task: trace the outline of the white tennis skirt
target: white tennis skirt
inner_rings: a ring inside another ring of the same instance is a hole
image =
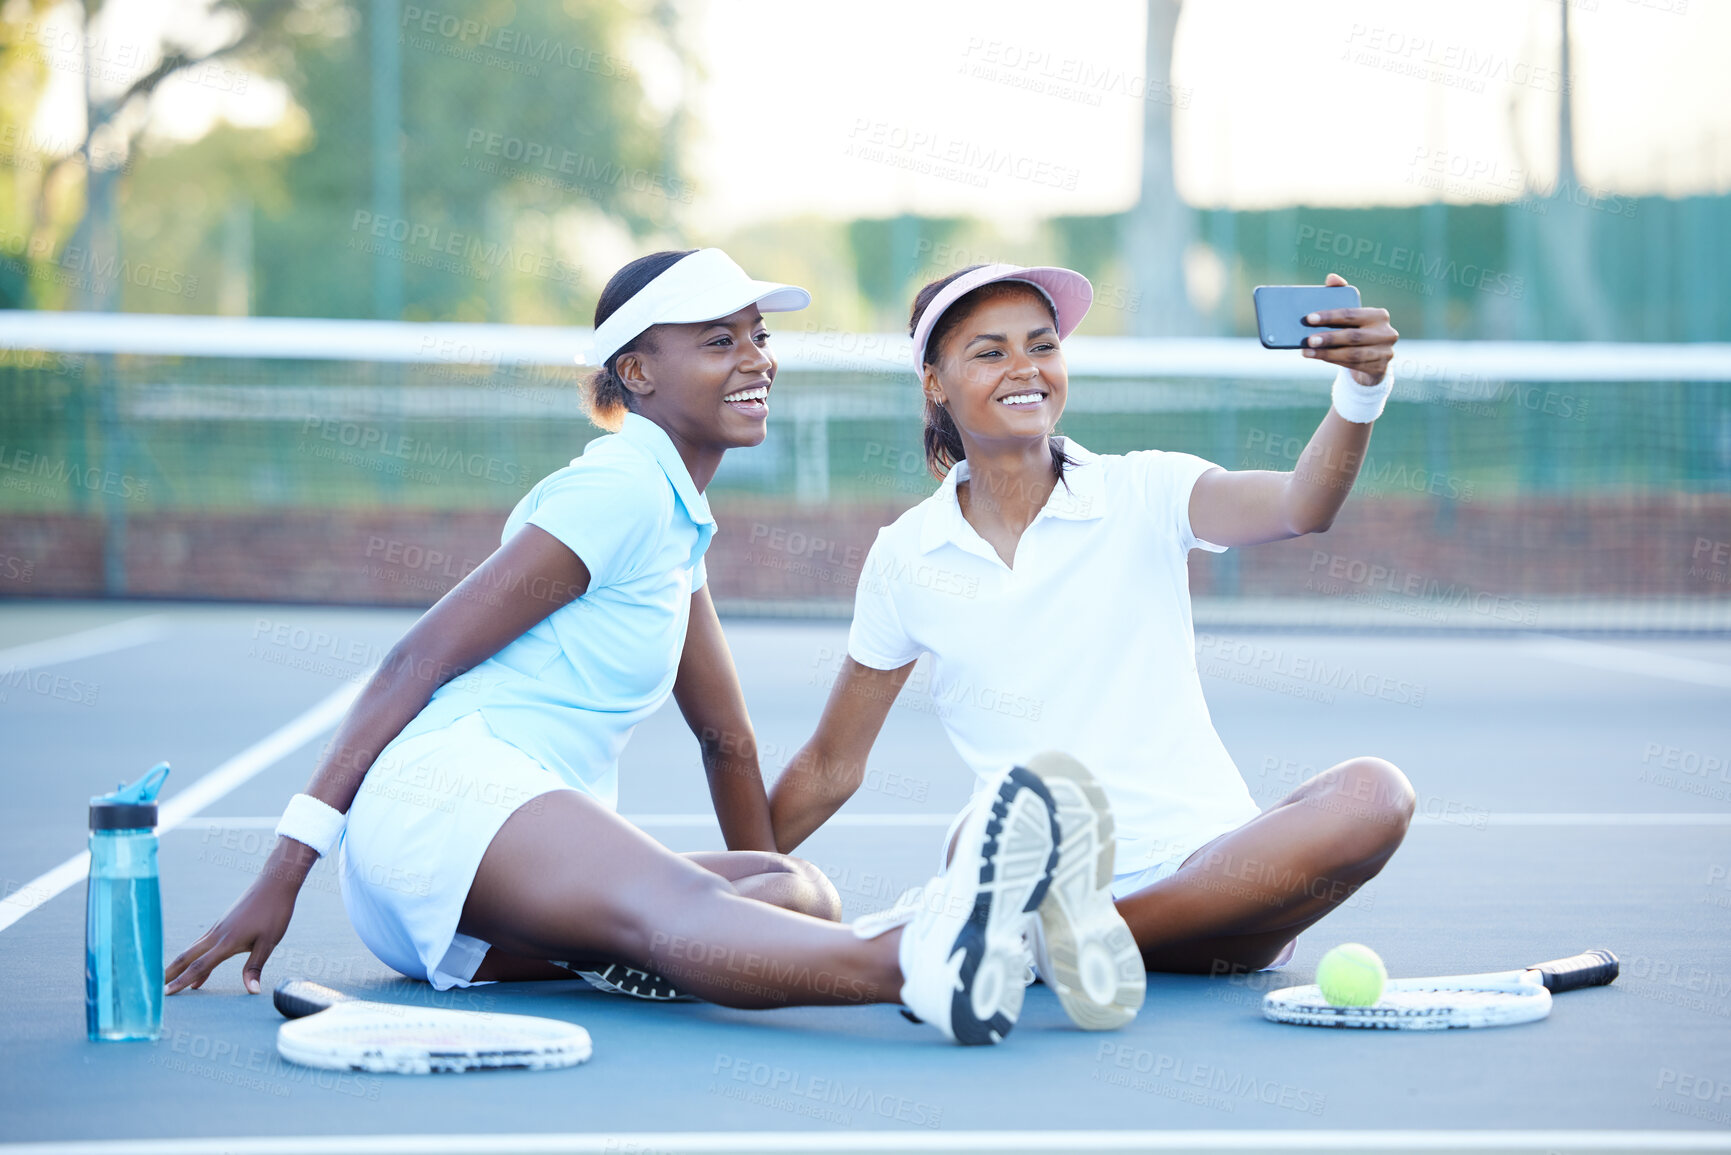
[[[427,981],[439,990],[469,985],[490,944],[456,931],[462,909],[481,861],[494,836],[512,813],[548,792],[575,788],[520,750],[496,737],[477,711],[447,725],[389,745],[370,768],[349,811],[339,848],[338,869],[344,906],[359,937],[380,960],[406,976]]]

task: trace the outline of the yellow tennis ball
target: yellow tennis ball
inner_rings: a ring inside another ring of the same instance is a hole
[[[1381,998],[1387,978],[1385,966],[1379,956],[1368,947],[1357,943],[1348,943],[1337,946],[1326,953],[1317,967],[1316,980],[1324,998],[1333,1006],[1372,1006]]]

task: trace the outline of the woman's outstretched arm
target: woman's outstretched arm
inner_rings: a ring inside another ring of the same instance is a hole
[[[673,689],[674,698],[698,742],[715,810],[728,850],[775,850],[768,800],[763,784],[754,733],[737,672],[707,586],[692,595],[687,634]]]
[[[867,758],[896,697],[913,670],[914,662],[893,670],[874,670],[846,656],[812,738],[797,752],[770,792],[770,805],[777,851],[789,854],[850,798],[863,780]]]
[[[424,614],[383,660],[321,754],[306,792],[346,814],[375,758],[425,706],[438,686],[496,653],[542,619],[585,592],[591,576],[578,556],[547,532],[529,524]],[[214,926],[166,966],[166,994],[201,985],[219,963],[243,951],[250,952],[242,973],[246,988],[257,994],[263,965],[287,929],[299,890],[318,857],[313,850],[295,840],[279,836],[266,864],[249,888]]]
[[[438,687],[498,652],[552,612],[574,600],[586,590],[591,576],[582,560],[550,534],[535,525],[525,526],[422,616],[389,652],[323,752],[306,792],[346,813],[374,759],[428,703]]]
[[[1210,470],[1197,480],[1188,505],[1192,530],[1199,538],[1218,545],[1239,546],[1281,540],[1328,529],[1344,503],[1363,463],[1373,424],[1350,422],[1330,408],[1291,472]],[[1371,387],[1383,381],[1398,336],[1385,309],[1364,307],[1314,313],[1312,324],[1340,328],[1311,336],[1304,355],[1349,369],[1360,386]],[[1346,286],[1344,278],[1330,273],[1326,284]]]

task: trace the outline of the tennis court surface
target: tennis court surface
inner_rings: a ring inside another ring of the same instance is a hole
[[[224,911],[265,859],[277,813],[307,779],[318,746],[362,676],[413,620],[413,611],[155,603],[12,602],[0,606],[5,783],[0,952],[6,1078],[0,1082],[0,1138],[14,1151],[311,1151],[1230,1150],[1731,1150],[1731,640],[1723,636],[1269,632],[1199,621],[1199,659],[1217,725],[1257,799],[1271,802],[1312,772],[1358,752],[1385,755],[1406,770],[1420,794],[1418,822],[1384,873],[1300,942],[1291,968],[1246,979],[1151,975],[1147,1006],[1126,1030],[1089,1035],[1070,1027],[1049,990],[1034,987],[1016,1032],[999,1048],[958,1049],[887,1007],[741,1012],[703,1004],[652,1005],[596,993],[577,982],[497,985],[438,995],[375,961],[350,929],[328,865],[315,870],[265,978],[306,977],[373,999],[530,1013],[581,1022],[594,1037],[595,1057],[575,1070],[424,1078],[333,1074],[283,1065],[273,1048],[279,1018],[267,998],[245,995],[233,960],[201,990],[168,1000],[161,1042],[99,1046],[85,1041],[82,1002],[83,878],[68,862],[84,847],[86,799],[167,758],[161,861],[166,950],[176,954]],[[1617,984],[1560,996],[1548,1021],[1516,1028],[1438,1034],[1335,1032],[1274,1025],[1258,1014],[1263,990],[1309,981],[1322,952],[1343,940],[1371,944],[1395,976],[1498,971],[1601,946],[1623,959]],[[849,918],[880,907],[931,872],[939,836],[969,783],[916,679],[892,712],[860,793],[801,850],[835,880]],[[809,734],[845,640],[845,624],[729,619],[728,630],[771,775]],[[622,761],[621,809],[676,851],[720,847],[694,745],[672,704],[640,729]],[[1320,666],[1354,671],[1323,689],[1299,672]]]

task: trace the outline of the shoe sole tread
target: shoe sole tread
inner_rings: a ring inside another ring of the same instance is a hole
[[[1070,1020],[1087,1031],[1119,1028],[1133,1020],[1146,998],[1146,972],[1134,937],[1111,901],[1115,827],[1103,788],[1083,764],[1067,755],[1050,751],[1029,760],[1030,769],[1055,785],[1051,792],[1058,805],[1060,835],[1072,846],[1080,835],[1064,832],[1066,811],[1098,823],[1093,836],[1097,849],[1090,862],[1066,863],[1062,854],[1050,890],[1038,911],[1052,973],[1047,976]],[[1085,950],[1109,955],[1115,988],[1110,1002],[1098,1002],[1087,994],[1081,972]],[[1075,909],[1079,889],[1082,903],[1095,909]],[[1071,795],[1072,790],[1081,795],[1079,805]]]

